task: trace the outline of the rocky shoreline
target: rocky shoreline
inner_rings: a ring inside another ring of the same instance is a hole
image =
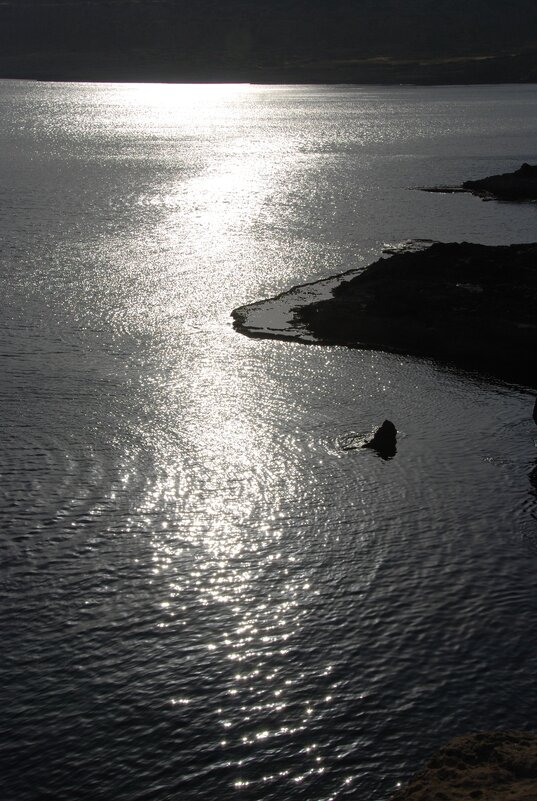
[[[358,275],[339,284],[330,298],[295,308],[293,324],[298,330],[307,331],[318,344],[341,345],[431,358],[446,364],[478,372],[494,378],[535,388],[537,384],[537,316],[537,243],[505,246],[489,246],[467,243],[434,243],[421,250],[400,252],[375,262]],[[264,333],[248,329],[247,306],[233,312],[235,328],[243,333],[263,337]]]
[[[408,784],[397,791],[391,801],[430,801],[437,799],[444,801],[534,801],[537,797],[537,735],[529,732],[515,731],[496,731],[456,737],[436,752],[429,762]]]
[[[466,193],[472,194],[484,200],[499,200],[515,202],[537,202],[537,166],[525,163],[515,172],[492,175],[481,179],[464,181],[461,186],[447,186],[421,187],[425,191],[445,194]]]
[[[502,200],[519,201],[537,200],[537,167],[524,163],[516,172],[499,174],[476,180],[468,180],[462,183],[462,188],[484,198],[493,198]]]

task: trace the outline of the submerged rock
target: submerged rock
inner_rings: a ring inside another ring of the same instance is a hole
[[[525,163],[515,172],[495,175],[476,180],[468,180],[463,183],[462,189],[484,197],[493,197],[506,200],[537,200],[537,167]]]
[[[497,731],[456,737],[437,752],[423,770],[409,783],[395,793],[391,801],[431,801],[436,798],[445,801],[535,801],[537,797],[537,734],[519,731]]]
[[[385,420],[381,426],[376,432],[373,439],[363,445],[362,448],[367,448],[374,449],[382,458],[387,459],[392,458],[396,453],[396,441],[397,431],[395,426],[390,420]]]

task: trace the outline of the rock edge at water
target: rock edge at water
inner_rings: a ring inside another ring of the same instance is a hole
[[[519,169],[513,172],[494,175],[475,180],[467,180],[460,186],[447,186],[421,187],[425,191],[439,193],[471,193],[485,200],[524,201],[537,201],[537,166],[524,163]]]
[[[429,762],[407,785],[396,792],[392,801],[494,801],[535,801],[537,797],[537,734],[520,731],[496,731],[456,737],[438,751]]]
[[[533,387],[537,387],[537,243],[505,246],[489,246],[467,243],[435,243],[419,252],[403,252],[378,260],[358,275],[336,287],[331,298],[297,308],[294,319],[297,329],[306,327],[319,344],[337,344],[431,358],[466,369],[479,371],[493,377]],[[248,319],[243,308],[234,314],[236,328],[246,334],[264,336],[248,329]]]
[[[463,183],[462,188],[480,196],[486,197],[490,196],[504,200],[537,200],[537,167],[524,163],[516,172],[495,175],[477,180],[468,180]]]

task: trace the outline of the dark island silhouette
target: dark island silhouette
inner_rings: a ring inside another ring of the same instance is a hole
[[[468,180],[463,183],[462,188],[484,198],[492,197],[497,199],[514,201],[521,200],[537,200],[537,166],[524,163],[516,172],[495,175],[476,180]]]
[[[331,298],[296,308],[293,315],[297,333],[305,328],[319,344],[340,345],[379,350],[420,357],[428,357],[443,363],[528,387],[537,387],[537,316],[537,243],[502,246],[490,246],[468,243],[434,243],[422,250],[397,253],[377,261],[353,278],[342,281],[334,290]],[[233,311],[235,329],[251,336],[268,336],[263,331],[248,328],[248,306]]]
[[[424,191],[440,193],[471,193],[485,200],[495,200],[527,202],[537,201],[537,166],[523,163],[520,168],[512,172],[493,175],[478,179],[464,181],[461,186],[446,186],[420,187]]]

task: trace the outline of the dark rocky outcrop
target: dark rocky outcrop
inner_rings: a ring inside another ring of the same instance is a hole
[[[361,447],[373,449],[384,459],[389,459],[396,455],[397,450],[396,445],[397,430],[394,424],[386,419],[376,432],[371,440],[366,443]]]
[[[477,180],[468,180],[463,183],[462,189],[483,197],[492,197],[504,200],[537,200],[537,167],[524,163],[516,172],[495,175]]]
[[[465,243],[436,243],[419,252],[405,252],[377,261],[356,277],[342,283],[334,290],[332,298],[298,308],[295,313],[296,323],[305,327],[323,344],[340,344],[433,358],[467,369],[480,371],[500,379],[537,387],[537,244],[488,246]]]
[[[463,736],[455,738],[437,752],[423,770],[408,784],[396,792],[391,801],[432,801],[436,799],[444,801],[535,801],[537,797],[537,734],[519,731],[497,731]]]

